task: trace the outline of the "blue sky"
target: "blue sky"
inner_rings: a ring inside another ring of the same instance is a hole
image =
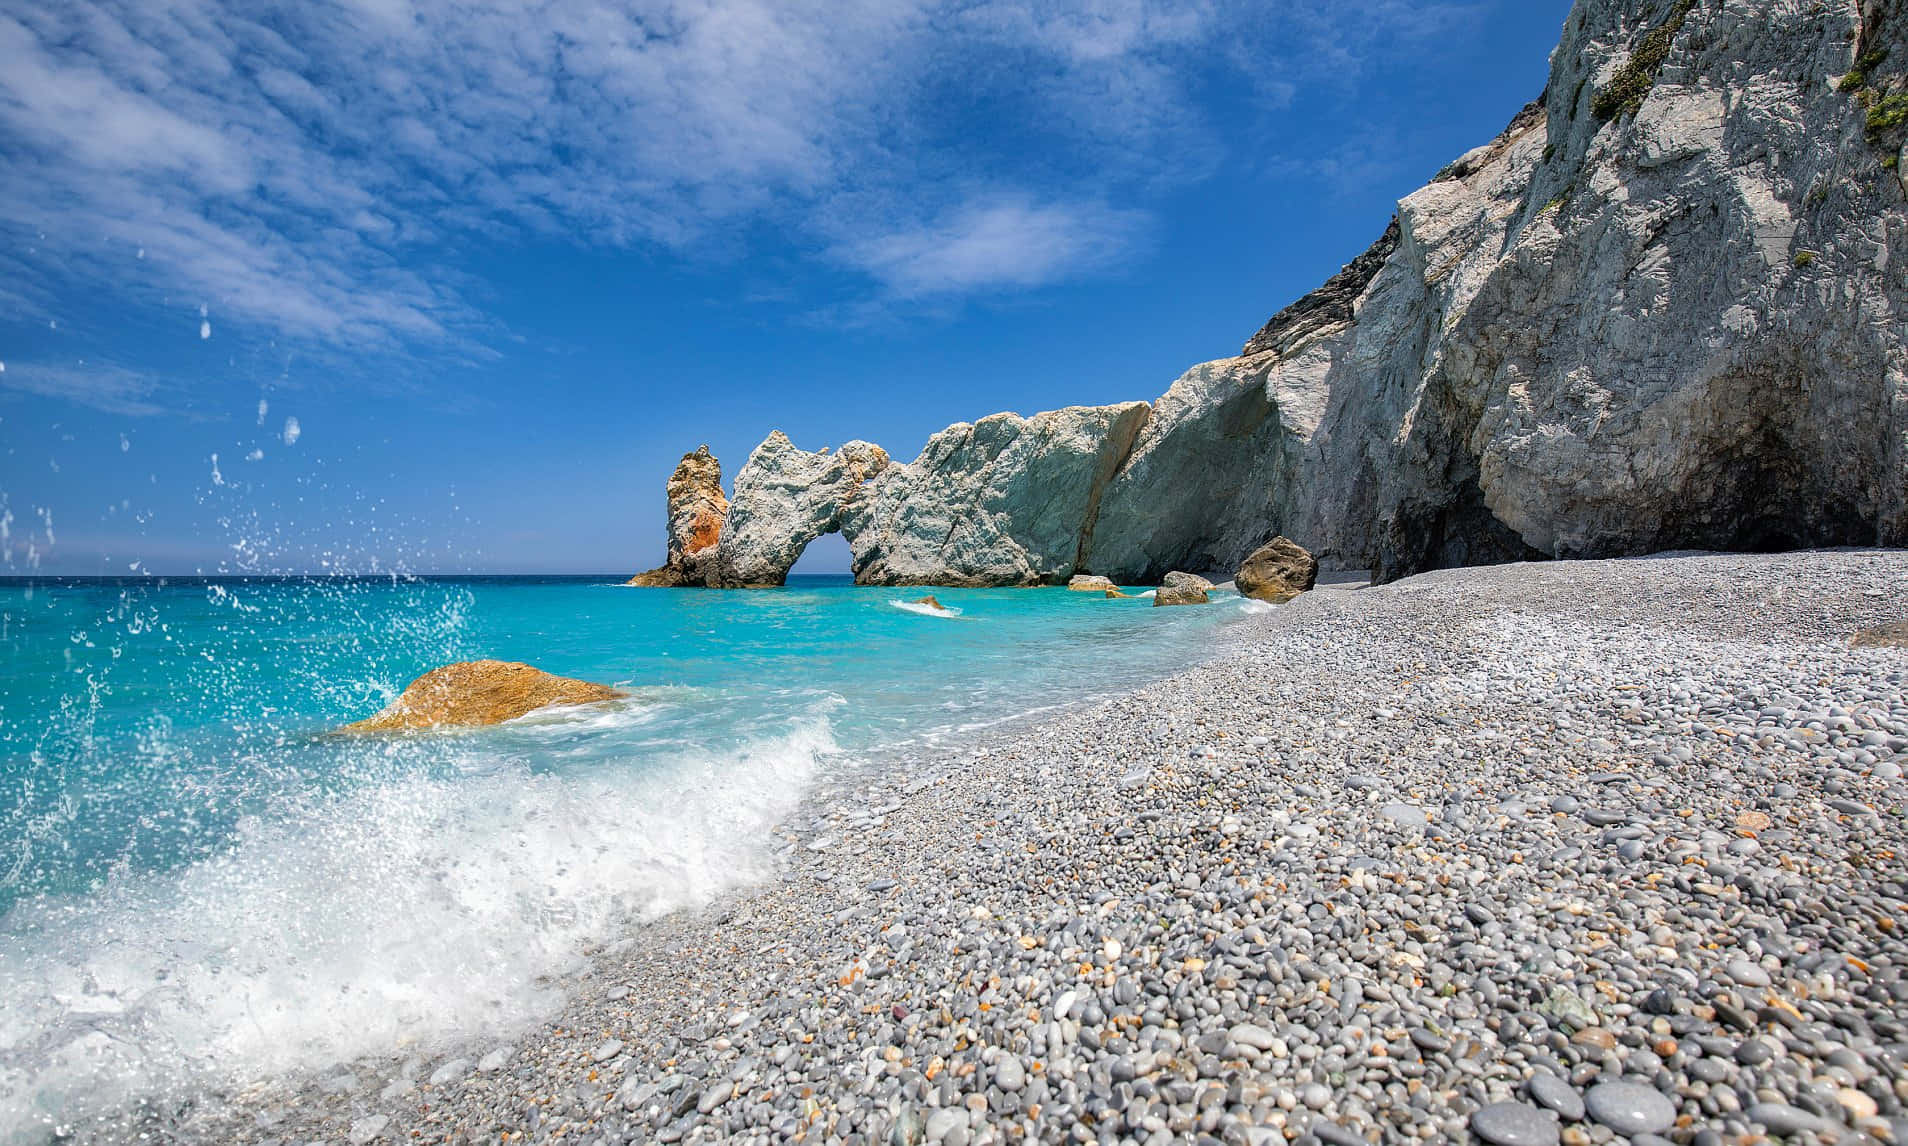
[[[808,449],[864,437],[910,459],[934,430],[989,413],[1154,398],[1191,363],[1233,354],[1270,314],[1320,282],[1380,235],[1395,200],[1495,133],[1540,89],[1568,6],[1563,0],[1086,2],[498,0],[0,2],[0,573],[344,570],[628,572],[661,560],[664,481],[681,453],[707,441],[730,475],[775,427]],[[820,545],[804,569],[840,565],[842,551]]]

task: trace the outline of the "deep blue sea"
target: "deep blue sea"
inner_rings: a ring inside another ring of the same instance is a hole
[[[609,578],[0,580],[0,1128],[42,1128],[90,1110],[512,1027],[547,1013],[586,949],[644,919],[696,904],[765,873],[767,829],[833,768],[905,766],[909,753],[1008,719],[1142,683],[1196,659],[1221,625],[1260,605],[1225,596],[1209,608],[1164,609],[1057,589],[932,591],[959,615],[927,616],[904,605],[925,591],[854,587],[846,577],[805,577],[778,591],[630,590]],[[375,713],[417,675],[441,664],[489,656],[629,689],[625,702],[534,714],[497,728],[372,738],[327,736],[330,728]]]

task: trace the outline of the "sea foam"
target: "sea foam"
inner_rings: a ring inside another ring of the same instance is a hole
[[[964,611],[957,607],[942,606],[938,608],[918,601],[907,601],[895,600],[888,603],[895,608],[919,615],[946,618],[958,617]]]
[[[55,1126],[150,1099],[343,1062],[362,1055],[419,1052],[461,1031],[502,1032],[536,1019],[559,1000],[562,975],[582,967],[584,949],[629,923],[697,904],[766,873],[771,826],[795,805],[835,740],[821,711],[777,736],[719,754],[683,749],[672,764],[535,773],[494,748],[496,736],[534,739],[619,719],[612,710],[583,714],[565,731],[561,715],[545,713],[505,730],[466,735],[457,746],[459,774],[407,776],[311,800],[294,814],[244,818],[229,849],[183,869],[111,879],[91,895],[22,900],[5,919],[0,945],[0,1125],[5,1142],[44,1140]]]

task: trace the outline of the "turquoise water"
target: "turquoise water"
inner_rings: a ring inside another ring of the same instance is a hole
[[[1060,590],[934,590],[958,616],[928,616],[905,605],[923,592],[855,587],[844,577],[817,577],[756,593],[641,590],[581,578],[0,582],[0,1089],[0,1127],[42,1127],[96,1109],[531,1021],[557,1002],[555,979],[628,923],[700,903],[765,873],[770,827],[831,769],[904,765],[909,753],[1006,719],[1136,684],[1194,659],[1219,625],[1256,605],[1230,597],[1207,609],[1165,609]],[[486,656],[628,688],[629,700],[533,715],[497,728],[377,738],[327,736],[329,728],[376,712],[418,674],[444,663]]]

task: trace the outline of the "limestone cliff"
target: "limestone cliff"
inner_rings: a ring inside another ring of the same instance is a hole
[[[718,547],[725,563],[767,553],[748,576],[702,583],[775,583],[814,533],[837,527],[850,539],[858,578],[871,583],[1028,584],[1093,572],[1123,583],[1154,581],[1171,569],[1229,572],[1278,534],[1305,546],[1329,568],[1372,568],[1385,578],[1434,567],[1540,556],[1603,556],[1681,547],[1734,549],[1908,542],[1908,362],[1901,337],[1908,294],[1908,201],[1901,178],[1908,121],[1908,16],[1874,1],[1825,4],[1761,0],[1579,0],[1566,24],[1545,94],[1494,140],[1459,159],[1402,202],[1381,240],[1322,287],[1276,315],[1235,357],[1194,366],[1154,403],[994,417],[944,430],[909,466],[817,461],[813,480],[770,457],[756,479],[746,467]]]

